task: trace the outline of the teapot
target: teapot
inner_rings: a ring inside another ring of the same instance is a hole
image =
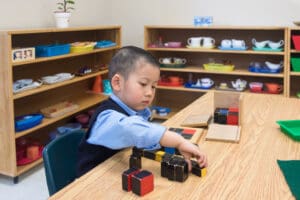
[[[247,81],[246,80],[238,79],[235,81],[231,81],[233,87],[237,90],[241,91],[246,87],[247,83]]]

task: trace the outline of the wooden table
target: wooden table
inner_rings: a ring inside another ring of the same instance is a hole
[[[218,142],[214,141],[204,141],[205,132],[201,138],[199,144],[207,153],[209,161],[209,166],[207,169],[207,177],[201,178],[190,174],[188,179],[184,183],[174,182],[168,180],[160,176],[160,163],[143,158],[142,163],[142,168],[151,171],[154,175],[154,182],[155,186],[154,191],[144,196],[143,199],[207,199],[211,200],[246,199],[271,199],[273,200],[294,199],[277,164],[277,159],[285,160],[300,159],[300,143],[292,140],[281,132],[278,126],[275,122],[280,119],[300,119],[300,101],[297,99],[291,99],[272,95],[242,94],[242,104],[241,120],[242,126],[241,139],[239,143]],[[51,200],[58,199],[70,199],[74,200],[91,199],[138,199],[140,197],[131,192],[122,191],[121,175],[129,166],[128,162],[131,151],[128,149],[121,152],[105,162],[101,164],[54,195],[50,197]],[[171,126],[180,124],[184,118],[190,114],[205,114],[212,111],[214,92],[206,94],[181,111],[165,122],[165,124]]]

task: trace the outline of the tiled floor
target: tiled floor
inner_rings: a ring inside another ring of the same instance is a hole
[[[14,184],[11,177],[4,176],[0,175],[0,199],[3,200],[44,200],[48,198],[49,197],[48,192],[43,165],[42,164],[24,174],[19,177],[19,182],[16,184]]]

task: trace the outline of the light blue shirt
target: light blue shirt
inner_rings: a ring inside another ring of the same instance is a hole
[[[91,130],[90,136],[87,141],[87,142],[91,144],[100,145],[113,149],[120,149],[135,146],[139,148],[153,149],[157,149],[161,147],[159,143],[160,140],[166,130],[166,127],[154,123],[150,123],[148,120],[151,114],[149,107],[143,110],[138,112],[130,108],[119,99],[116,95],[112,94],[110,97],[122,108],[130,115],[128,116],[121,113],[110,109],[102,111],[97,117],[96,121],[95,121]]]

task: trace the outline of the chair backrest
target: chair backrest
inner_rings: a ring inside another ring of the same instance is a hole
[[[59,190],[73,181],[76,177],[76,171],[78,147],[79,144],[84,135],[85,131],[83,130],[78,130],[71,132],[61,136],[55,139],[45,146],[43,150],[43,157],[45,172],[49,194],[50,196],[55,193]]]

